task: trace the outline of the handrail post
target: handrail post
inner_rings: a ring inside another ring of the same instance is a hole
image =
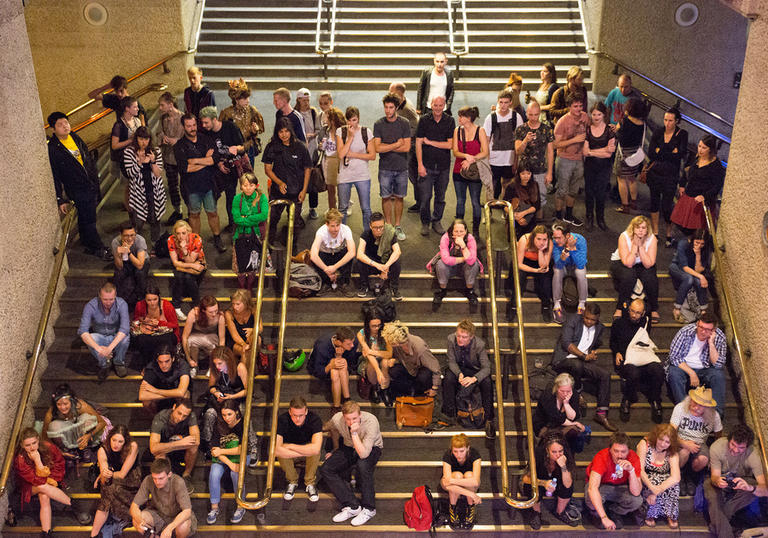
[[[760,455],[764,475],[768,473],[768,457],[766,453],[766,443],[761,424],[757,415],[752,398],[753,393],[749,376],[746,370],[745,354],[742,348],[731,305],[725,286],[724,263],[723,257],[724,253],[719,246],[717,241],[715,223],[711,212],[708,206],[703,204],[708,229],[714,246],[715,270],[718,281],[722,283],[722,292],[721,301],[733,334],[733,346],[735,350],[735,357],[738,361],[742,374],[742,379],[747,405],[760,449]]]
[[[535,460],[532,415],[527,368],[520,280],[518,271],[513,211],[511,203],[506,201],[493,200],[486,203],[483,210],[487,225],[486,242],[486,250],[488,257],[489,284],[490,288],[489,293],[493,334],[494,364],[496,373],[495,381],[500,448],[502,494],[507,504],[518,509],[529,509],[538,501],[538,492]],[[509,270],[514,272],[515,295],[518,317],[517,323],[520,349],[528,449],[529,455],[529,469],[533,486],[531,499],[523,501],[514,499],[509,490],[509,480],[506,433],[503,400],[501,357],[499,340],[498,313],[495,285],[495,267],[493,261],[493,249],[491,228],[491,211],[493,207],[504,209],[509,228],[512,261]]]
[[[317,9],[316,27],[315,48],[315,53],[323,55],[324,67],[323,73],[325,78],[327,78],[327,55],[332,53],[335,48],[335,35],[336,15],[337,9],[336,0],[318,0]],[[323,4],[326,4],[326,24],[328,28],[329,38],[329,46],[325,48],[321,46],[321,35]]]
[[[288,205],[288,231],[286,245],[286,251],[281,298],[281,308],[277,350],[271,419],[270,435],[266,482],[263,493],[253,502],[246,501],[244,492],[245,480],[244,465],[247,459],[248,441],[252,412],[255,367],[257,350],[253,345],[248,354],[246,363],[249,379],[245,399],[245,412],[243,420],[243,441],[240,447],[240,460],[241,466],[235,490],[235,500],[240,507],[251,510],[261,509],[270,501],[274,474],[274,464],[276,445],[276,431],[281,389],[283,356],[288,292],[290,273],[290,256],[293,247],[294,231],[295,204],[288,200],[278,199],[270,202],[267,220],[269,221],[273,207],[277,205]],[[263,241],[253,329],[255,335],[254,342],[258,340],[263,303],[263,295],[269,239],[269,228],[267,226]]]

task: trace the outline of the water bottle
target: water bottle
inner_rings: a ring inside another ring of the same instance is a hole
[[[614,474],[616,478],[622,478],[623,476],[623,469],[620,464],[617,463],[615,467],[615,472]]]
[[[557,479],[556,477],[551,480],[551,484],[555,489],[557,486]],[[546,496],[548,497],[552,497],[554,490],[552,491],[547,490],[546,492]]]

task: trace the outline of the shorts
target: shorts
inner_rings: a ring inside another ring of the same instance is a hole
[[[556,162],[557,189],[555,194],[559,198],[563,198],[567,196],[574,197],[578,195],[579,191],[584,185],[584,173],[582,160],[571,160],[557,157]]]
[[[207,213],[216,213],[217,209],[217,205],[211,189],[203,194],[197,193],[189,193],[188,202],[188,208],[190,213],[195,214],[199,214],[202,206]]]
[[[336,186],[338,183],[338,177],[340,161],[337,154],[330,156],[326,156],[324,160],[322,165],[325,176],[325,181],[327,185],[331,185]]]
[[[380,169],[378,174],[380,185],[380,195],[382,199],[394,197],[399,198],[405,198],[407,194],[408,182],[408,170],[388,170]]]

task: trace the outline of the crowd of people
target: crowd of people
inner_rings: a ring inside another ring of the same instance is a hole
[[[659,517],[678,527],[678,499],[703,481],[711,524],[718,536],[731,536],[729,517],[756,497],[768,494],[750,429],[740,424],[708,448],[707,439],[723,435],[726,339],[709,304],[711,248],[703,212],[704,204],[714,211],[724,177],[714,137],[704,136],[691,156],[678,109],[667,110],[646,151],[647,108],[626,74],[604,100],[589,107],[580,67],[571,67],[561,88],[553,64],[544,64],[536,95],[521,96],[522,79],[513,73],[481,125],[479,108],[464,106],[453,112],[453,75],[442,52],[421,77],[415,106],[405,96],[405,83],[393,82],[382,99],[383,116],[366,128],[356,107],[336,108],[330,91],[319,94],[317,111],[306,88],[298,89],[294,106],[287,88],[274,90],[275,129],[263,149],[264,122],[243,79],[229,82],[231,106],[219,112],[199,68],[191,67],[183,114],[170,92],[159,96],[160,128],[151,134],[142,105],[128,94],[126,80],[116,76],[102,102],[117,113],[110,141],[115,174],[124,182],[127,219],[107,249],[95,227],[99,185],[92,155],[61,112],[51,113],[49,152],[61,212],[76,204],[81,241],[87,252],[114,263],[114,276],[84,308],[78,334],[98,364],[98,380],[126,376],[129,347],[143,376],[137,397],[151,417],[149,477],[142,478],[137,445],[124,425],[113,425],[64,384],[55,394],[41,434],[25,429],[15,459],[24,502],[38,495],[43,533],[51,533],[50,498],[71,506],[80,521],[90,520],[58,486],[64,477],[63,457],[96,461],[101,494],[91,536],[110,535],[131,523],[138,529],[189,537],[198,525],[188,497],[194,488],[190,477],[201,452],[210,459],[208,524],[215,524],[221,513],[221,480],[226,473],[235,485],[242,465],[257,466],[260,441],[253,431],[244,432],[242,403],[251,378],[242,359],[254,348],[261,349],[261,320],[255,320],[251,292],[260,267],[263,239],[269,228],[270,247],[278,243],[283,204],[267,208],[272,199],[294,202],[298,234],[305,226],[301,205],[308,198],[308,219],[318,219],[319,192],[328,192],[328,208],[310,246],[309,261],[322,282],[319,296],[334,292],[365,298],[385,285],[395,302],[403,299],[399,285],[402,261],[419,255],[408,250],[403,212],[419,213],[422,237],[437,236],[437,252],[426,264],[437,280],[431,308],[440,309],[451,278],[458,278],[472,313],[478,304],[483,199],[509,201],[517,234],[517,261],[510,266],[507,294],[512,295],[515,264],[524,289],[530,275],[544,320],[564,326],[550,363],[559,375],[538,400],[534,420],[538,485],[542,498],[556,497],[555,518],[575,527],[582,519],[571,503],[575,483],[574,454],[583,449],[585,407],[581,391],[596,392],[595,422],[612,433],[608,447],[597,454],[586,471],[585,507],[599,528],[616,529],[628,514],[652,527]],[[377,308],[366,308],[359,332],[347,326],[317,337],[306,369],[326,384],[333,414],[325,425],[299,395],[278,418],[276,454],[288,484],[283,499],[292,501],[300,480],[294,460],[304,459],[304,483],[310,503],[319,501],[317,482],[322,479],[342,508],[332,521],[362,525],[376,515],[374,472],[384,447],[378,419],[353,400],[349,379],[356,375],[368,381],[371,402],[391,407],[398,396],[438,397],[437,425],[456,425],[458,402],[474,391],[482,407],[487,438],[496,437],[490,364],[483,341],[467,318],[447,338],[447,365],[437,360],[424,340]],[[647,396],[656,427],[634,449],[608,417],[611,372],[597,361],[604,337],[598,303],[588,302],[587,236],[575,230],[608,230],[605,214],[612,174],[617,178],[621,212],[632,216],[609,260],[617,299],[609,340],[614,371],[622,378],[621,421],[628,421],[639,390]],[[470,530],[476,521],[481,460],[466,435],[455,435],[444,457],[440,486],[448,493],[451,528]],[[664,246],[677,249],[669,269],[677,291],[671,317],[684,325],[672,340],[666,361],[657,356],[649,333],[660,320],[656,255],[661,247],[659,212],[665,220]],[[200,214],[204,208],[215,248],[222,254],[230,249],[238,284],[227,310],[199,290],[207,268]],[[150,262],[166,250],[172,263],[171,302],[165,301],[149,275]],[[206,406],[198,415],[191,402],[193,379],[208,375]],[[576,315],[567,315],[562,292],[566,276],[577,281]],[[347,223],[354,185],[363,219],[359,237]],[[650,218],[637,210],[638,181],[647,182],[651,195]],[[372,209],[370,163],[378,157],[380,211]],[[452,178],[456,194],[455,217],[444,228],[445,194]],[[675,408],[665,424],[661,401],[665,381]],[[216,201],[224,192],[227,224],[222,227]],[[541,527],[540,502],[528,519],[533,528]],[[259,154],[267,184],[261,186],[255,170]],[[352,468],[361,493],[359,501],[347,477]],[[584,221],[575,214],[576,201],[584,193]],[[554,220],[545,220],[543,208],[554,201]],[[239,447],[247,437],[248,459],[241,463]],[[416,204],[404,207],[410,182]],[[238,507],[229,521],[240,523],[245,511]],[[508,300],[507,318],[515,319],[514,300]],[[332,444],[325,453],[323,432],[330,433]],[[191,297],[193,309],[182,311],[184,297]],[[465,220],[468,192],[472,218]],[[163,222],[168,200],[173,213]],[[141,233],[149,223],[150,243]],[[353,267],[360,276],[355,291]]]

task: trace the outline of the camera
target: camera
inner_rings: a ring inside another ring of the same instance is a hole
[[[728,472],[725,477],[725,478],[727,485],[727,489],[733,490],[736,486],[735,480],[736,476],[734,472]]]

